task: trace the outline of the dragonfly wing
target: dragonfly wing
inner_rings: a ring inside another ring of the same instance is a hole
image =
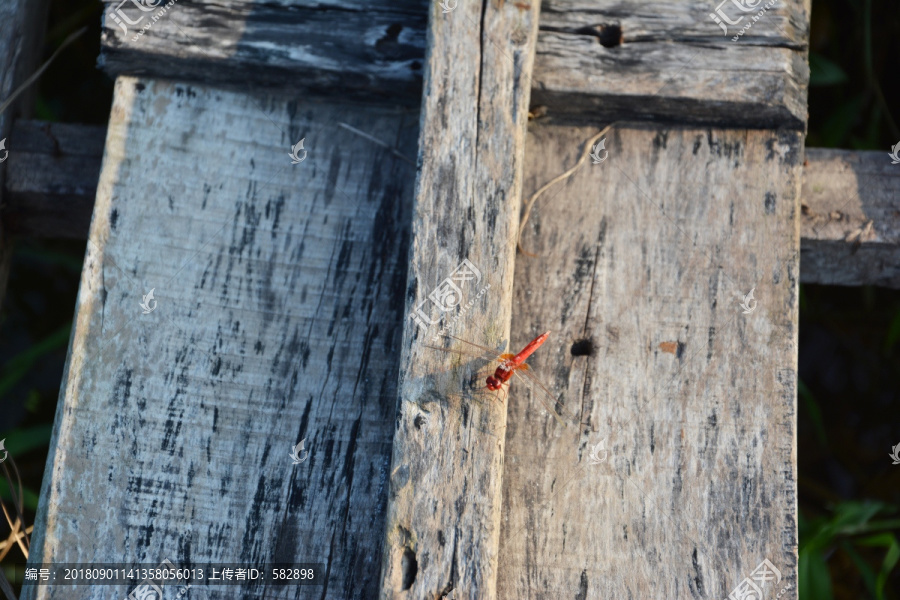
[[[454,358],[442,367],[429,367],[429,373],[433,375],[464,367],[474,375],[470,383],[472,391],[484,386],[484,380],[489,374],[493,373],[500,358],[494,353],[482,352],[479,347],[474,348],[456,347],[449,348],[428,344],[422,344],[427,348],[453,355]]]
[[[446,333],[446,337],[457,341],[471,348],[478,349],[483,354],[489,356],[493,359],[501,360],[501,353],[495,350],[457,337]]]
[[[452,348],[445,348],[445,347],[428,344],[423,344],[424,347],[453,354],[475,358],[486,358],[490,360],[495,360],[496,358],[492,355],[487,355],[483,352],[468,349]]]
[[[567,426],[563,419],[574,421],[574,417],[541,381],[527,368],[527,364],[512,372],[521,381],[527,384],[533,390],[534,394],[549,413],[563,426]]]

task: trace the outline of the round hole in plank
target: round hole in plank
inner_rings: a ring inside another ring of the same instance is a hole
[[[623,32],[621,26],[616,24],[596,24],[598,25],[585,26],[576,30],[577,34],[593,35],[598,38],[599,43],[603,46],[609,48],[620,46],[623,42]]]
[[[574,342],[571,348],[571,352],[572,356],[589,356],[593,355],[595,350],[593,342],[589,339],[582,339]]]

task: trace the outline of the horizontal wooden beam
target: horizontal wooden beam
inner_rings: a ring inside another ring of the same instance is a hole
[[[884,152],[808,148],[802,195],[801,237],[801,283],[857,286],[866,284],[900,289],[900,216],[895,199],[900,196],[900,170],[892,166]],[[2,216],[8,232],[13,235],[33,237],[86,239],[102,156],[105,128],[101,126],[64,124],[22,120],[15,122],[9,143],[8,178]]]
[[[900,167],[893,165],[886,151],[852,151],[811,148],[807,151],[807,162],[802,196],[801,243],[801,282],[844,286],[874,285],[900,289]]]
[[[13,236],[76,239],[87,239],[90,222],[102,160],[106,128],[101,126],[54,123],[30,120],[19,120],[14,123],[9,140],[8,174],[5,185],[2,221],[6,232]]]
[[[730,14],[732,3],[722,7],[725,17],[738,24],[719,26],[711,16],[716,5],[682,0],[655,1],[627,0],[602,6],[591,0],[556,0],[544,4],[531,84],[533,105],[545,105],[549,117],[558,121],[643,120],[742,127],[804,127],[808,68],[802,52],[808,19],[802,3],[777,2],[734,42],[742,25],[750,24],[753,14]],[[326,1],[311,4],[305,0],[252,3],[241,0],[196,0],[189,3],[163,3],[157,11],[143,12],[131,2],[120,7],[121,0],[106,0],[101,65],[110,75],[135,74],[246,89],[248,85],[316,95],[332,95],[369,101],[377,98],[418,107],[420,100],[428,4],[427,0],[406,0],[390,3]],[[464,11],[455,9],[439,16],[444,19],[466,19]]]

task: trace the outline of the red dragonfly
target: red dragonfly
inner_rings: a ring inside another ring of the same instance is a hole
[[[561,416],[571,419],[571,415],[531,370],[525,360],[539,348],[547,339],[551,332],[547,331],[537,337],[530,342],[517,354],[508,353],[500,354],[491,349],[469,341],[447,334],[447,337],[467,345],[479,351],[466,351],[427,345],[427,347],[443,351],[481,358],[500,363],[492,374],[486,378],[486,389],[493,391],[502,391],[508,393],[508,389],[504,387],[513,376],[529,385],[544,407],[562,426],[567,426]]]

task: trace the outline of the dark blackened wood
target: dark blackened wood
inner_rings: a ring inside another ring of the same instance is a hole
[[[49,2],[48,0],[4,0],[0,5],[0,70],[0,104],[5,103],[31,75],[38,68]],[[3,193],[8,171],[9,156],[17,151],[8,138],[15,118],[30,116],[34,95],[34,88],[26,89],[0,116],[0,161],[0,207],[8,201]],[[0,305],[4,297],[9,274],[12,246],[4,222],[0,215]]]
[[[8,234],[15,236],[80,239],[86,240],[100,171],[106,128],[101,126],[63,124],[26,120],[17,120],[9,139],[16,151],[10,155],[1,217]]]
[[[358,3],[289,1],[260,3],[241,0],[178,2],[167,8],[164,1],[156,11],[144,12],[129,2],[116,11],[122,0],[107,2],[100,65],[113,76],[126,73],[208,83],[244,91],[263,88],[330,95],[370,102],[379,100],[419,106],[427,13],[424,2]],[[155,23],[151,21],[160,10],[167,10]],[[152,26],[141,35],[141,27]],[[111,14],[123,21],[121,26]],[[124,18],[136,23],[132,27]]]

